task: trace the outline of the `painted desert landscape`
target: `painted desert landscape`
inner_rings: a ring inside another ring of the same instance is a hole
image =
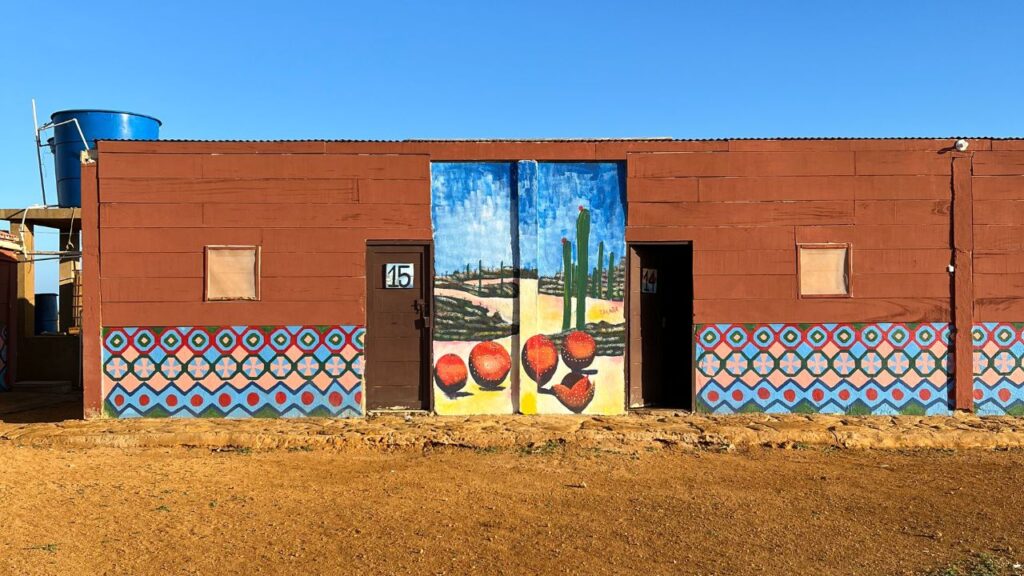
[[[625,320],[623,306],[625,269],[624,250],[624,206],[621,196],[619,166],[613,163],[575,164],[520,162],[510,163],[434,163],[432,170],[435,276],[434,375],[436,411],[443,414],[510,413],[517,403],[522,413],[617,413],[623,410]],[[519,397],[513,398],[512,378],[519,378]]]

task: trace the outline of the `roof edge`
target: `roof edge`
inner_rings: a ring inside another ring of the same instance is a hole
[[[955,136],[948,136],[838,137],[774,137],[700,138],[647,137],[625,138],[527,138],[461,139],[235,139],[135,139],[126,141],[143,142],[200,143],[314,143],[318,142],[337,143],[512,143],[570,143],[661,142],[719,142],[742,141],[893,141],[922,140],[955,140],[959,139],[1004,141],[1017,140],[1024,140],[1024,136]],[[111,141],[126,142],[122,139],[98,139],[98,141]]]

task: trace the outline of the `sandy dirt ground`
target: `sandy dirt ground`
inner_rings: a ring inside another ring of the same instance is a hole
[[[191,448],[45,448],[0,441],[0,574],[922,574],[979,552],[1013,560],[1024,548],[1024,452],[983,450],[898,452],[808,448],[789,450],[754,448],[718,452],[672,448],[621,452],[556,443],[506,449],[441,448],[349,451],[309,448],[263,450]]]
[[[102,419],[31,423],[33,417],[45,422],[69,408],[59,405],[36,411],[0,416],[0,445],[67,448],[101,447],[144,448],[177,447],[271,449],[311,449],[341,451],[419,450],[443,447],[478,449],[526,449],[548,443],[611,451],[634,453],[651,449],[714,450],[761,447],[813,447],[872,449],[1024,449],[1024,417],[982,417],[960,414],[948,417],[744,414],[723,416],[666,411],[634,412],[619,416],[579,416],[545,415],[436,417],[416,415],[387,414],[348,419],[259,419],[237,420],[211,419]]]

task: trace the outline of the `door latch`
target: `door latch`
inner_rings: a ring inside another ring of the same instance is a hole
[[[427,312],[426,302],[422,299],[416,299],[414,302],[414,308],[419,314],[420,318],[423,322],[423,327],[428,329],[431,325],[431,320],[429,315]]]

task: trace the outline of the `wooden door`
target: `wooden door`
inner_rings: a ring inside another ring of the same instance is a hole
[[[367,270],[366,385],[366,404],[368,409],[400,409],[429,410],[429,375],[430,311],[432,276],[428,245],[367,245]]]

